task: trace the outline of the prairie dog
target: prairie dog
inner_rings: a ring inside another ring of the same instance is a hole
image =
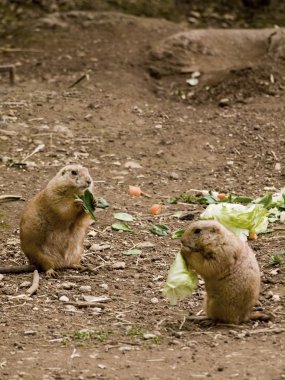
[[[83,244],[88,228],[91,223],[91,219],[89,215],[84,212],[81,200],[75,199],[74,194],[82,195],[87,188],[93,193],[93,181],[89,173],[88,169],[80,165],[67,165],[60,170],[49,182],[46,187],[32,198],[27,204],[22,213],[20,224],[20,235],[21,247],[24,253],[27,257],[31,266],[23,266],[23,271],[32,271],[35,267],[40,270],[44,271],[49,275],[54,276],[57,269],[69,268],[80,269],[80,261],[83,251]],[[20,271],[14,270],[10,271],[5,273],[15,273]]]
[[[189,267],[195,270],[204,279],[207,294],[205,304],[206,311],[208,318],[220,322],[238,324],[255,317],[251,312],[251,308],[255,305],[258,300],[260,288],[260,273],[257,261],[253,252],[246,242],[241,240],[219,223],[215,221],[200,221],[191,223],[182,236],[182,253]]]

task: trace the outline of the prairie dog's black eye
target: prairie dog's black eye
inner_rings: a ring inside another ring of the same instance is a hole
[[[64,176],[66,172],[64,169],[61,174],[63,175],[61,176]]]
[[[193,233],[194,231],[194,234],[200,234],[202,230],[199,228],[195,228],[197,229],[194,229]]]
[[[74,177],[75,176],[78,174],[78,171],[76,170],[72,170],[71,173]]]

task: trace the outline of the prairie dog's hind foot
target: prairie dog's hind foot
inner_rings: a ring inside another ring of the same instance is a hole
[[[51,268],[47,270],[46,271],[45,273],[47,277],[52,278],[56,278],[58,277],[58,273],[53,269]]]
[[[274,319],[274,314],[270,313],[265,313],[261,311],[252,311],[249,315],[248,319],[251,321],[259,321],[268,322]]]

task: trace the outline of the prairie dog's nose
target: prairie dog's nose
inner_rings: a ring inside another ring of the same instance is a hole
[[[92,179],[87,179],[86,182],[88,186],[90,186],[92,181],[90,180]]]

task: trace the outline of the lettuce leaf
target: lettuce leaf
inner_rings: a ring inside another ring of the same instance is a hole
[[[169,300],[171,305],[176,305],[178,300],[181,300],[190,295],[191,295],[197,286],[198,281],[198,277],[196,272],[188,269],[185,260],[180,252],[179,252],[170,268],[165,286],[163,291],[163,295]]]
[[[285,210],[285,188],[283,188],[278,192],[273,194],[267,193],[262,197],[260,197],[254,200],[254,203],[262,204],[265,208],[269,209],[276,208]]]
[[[85,213],[89,213],[95,222],[96,221],[95,210],[96,206],[96,202],[93,195],[90,191],[89,189],[86,189],[83,194],[84,195],[74,195],[75,198],[78,199],[82,200],[82,205],[85,212]]]
[[[264,208],[262,204],[258,204],[243,206],[245,205],[226,203],[219,204],[209,205],[205,211],[201,214],[200,219],[215,219],[226,227],[234,233],[243,240],[247,240],[247,238],[250,232],[263,233],[267,230],[268,224],[268,220],[267,216],[268,210]]]

